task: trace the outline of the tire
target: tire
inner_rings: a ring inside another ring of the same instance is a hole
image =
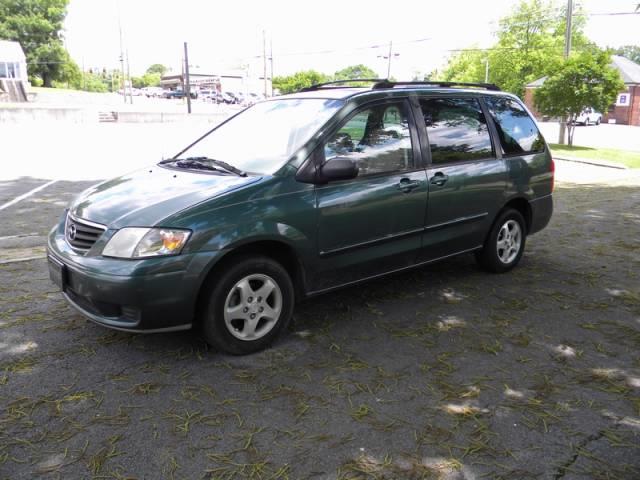
[[[596,127],[598,125],[600,125],[601,121],[601,120],[602,119],[598,118],[595,123]]]
[[[485,270],[496,273],[504,273],[514,268],[519,262],[524,251],[526,240],[526,223],[521,213],[515,209],[509,208],[502,211],[498,216],[489,233],[482,249],[475,254],[477,263]],[[505,228],[509,231],[510,239],[506,240],[509,250],[503,248],[499,248],[499,242],[504,245]]]
[[[287,327],[292,317],[295,301],[294,287],[287,271],[277,262],[265,256],[252,255],[238,257],[229,264],[204,287],[204,304],[201,313],[201,323],[203,338],[216,349],[235,355],[244,355],[259,351],[269,346]]]

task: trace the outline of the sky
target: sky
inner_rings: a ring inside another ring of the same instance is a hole
[[[189,61],[192,71],[215,74],[236,73],[245,69],[251,77],[262,75],[263,31],[268,57],[272,45],[274,75],[286,75],[303,69],[315,69],[329,74],[347,66],[362,63],[372,68],[382,77],[387,77],[389,43],[393,41],[391,75],[398,79],[410,79],[417,73],[426,73],[443,66],[452,50],[473,47],[488,48],[494,41],[499,19],[509,12],[517,2],[513,0],[451,0],[440,2],[431,0],[380,2],[329,0],[309,2],[283,0],[219,2],[203,0],[101,0],[70,0],[64,35],[67,49],[79,65],[86,68],[119,68],[120,43],[119,24],[122,28],[123,50],[127,51],[132,75],[141,75],[150,64],[161,63],[180,74],[184,41],[189,43]],[[600,46],[616,46],[640,43],[640,15],[592,15],[602,13],[634,11],[640,0],[575,0],[590,13],[584,33]],[[558,0],[558,7],[566,2]]]

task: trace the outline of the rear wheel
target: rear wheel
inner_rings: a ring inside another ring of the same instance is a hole
[[[514,209],[510,208],[503,211],[496,220],[488,236],[482,249],[476,253],[476,260],[481,267],[489,271],[497,273],[503,273],[509,271],[517,265],[524,251],[526,236],[526,225],[523,217],[521,213]]]
[[[249,354],[263,349],[270,345],[287,326],[292,316],[294,305],[294,289],[287,271],[278,263],[268,257],[251,255],[240,257],[232,264],[228,266],[206,287],[206,305],[202,312],[202,329],[205,340],[218,349],[236,355]]]
[[[596,120],[595,124],[598,125],[601,123],[601,118],[600,118],[596,119]]]

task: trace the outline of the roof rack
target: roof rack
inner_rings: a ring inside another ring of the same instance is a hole
[[[325,88],[341,88],[345,84],[360,82],[373,83],[372,89],[381,89],[392,88],[398,86],[428,86],[446,88],[454,88],[458,87],[467,88],[477,88],[495,91],[501,90],[497,85],[489,83],[472,83],[458,82],[436,81],[392,81],[388,79],[368,78],[362,79],[354,79],[338,80],[317,84],[307,87],[301,89],[300,92],[305,92],[319,90]]]
[[[374,85],[377,85],[387,81],[386,79],[374,78],[366,78],[364,79],[354,79],[336,80],[328,82],[317,84],[307,87],[301,89],[300,92],[304,92],[313,91],[328,87],[331,88],[339,88],[343,85],[348,83],[365,82],[370,83],[374,83]]]
[[[419,86],[424,85],[436,87],[448,88],[461,87],[478,88],[495,91],[499,91],[501,90],[497,85],[489,83],[473,83],[457,82],[435,81],[397,81],[383,80],[374,84],[372,88],[375,89],[379,89],[392,88],[396,86]]]

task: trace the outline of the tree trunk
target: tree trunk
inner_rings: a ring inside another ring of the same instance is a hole
[[[44,87],[51,88],[52,86],[52,79],[51,75],[47,74],[48,73],[43,73],[42,75],[43,85]]]
[[[574,119],[570,117],[568,123],[567,121],[568,139],[568,146],[571,147],[573,146],[573,137],[575,130],[575,124]]]

